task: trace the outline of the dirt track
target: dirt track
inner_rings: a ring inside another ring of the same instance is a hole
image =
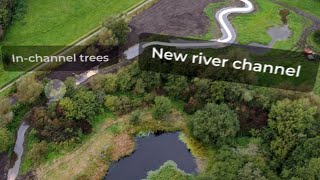
[[[146,10],[142,12],[133,18],[129,24],[133,31],[130,38],[131,41],[137,41],[137,35],[144,32],[153,33],[158,33],[176,36],[184,36],[182,37],[191,36],[202,35],[207,33],[210,25],[210,21],[208,17],[204,12],[204,9],[211,3],[219,2],[222,0],[159,0],[159,1]]]

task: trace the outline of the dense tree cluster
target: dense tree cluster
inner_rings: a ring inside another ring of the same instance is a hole
[[[101,30],[99,34],[98,33],[97,43],[98,45],[103,46],[113,46],[122,45],[127,42],[127,38],[129,31],[128,25],[125,19],[121,18],[114,17],[110,17],[104,22]]]
[[[270,145],[270,149],[273,155],[273,159],[277,165],[282,163],[286,158],[291,151],[300,143],[306,138],[311,136],[313,134],[312,129],[315,122],[316,107],[313,107],[310,102],[306,99],[301,99],[293,101],[286,99],[285,100],[277,102],[271,109],[269,116],[269,120],[268,125],[272,133]]]
[[[61,113],[64,117],[68,119],[79,120],[90,120],[101,111],[101,102],[93,91],[89,91],[83,88],[78,88],[75,92],[71,97],[66,97],[61,100],[60,101],[57,108],[59,113]]]
[[[239,130],[239,123],[236,114],[225,104],[218,105],[211,103],[205,106],[202,110],[198,110],[192,117],[189,121],[189,125],[193,136],[205,143],[214,145],[218,143],[225,142],[229,137],[234,137]]]

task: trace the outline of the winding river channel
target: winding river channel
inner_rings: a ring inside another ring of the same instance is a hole
[[[178,167],[187,172],[194,172],[195,170],[194,164],[184,162],[190,162],[191,155],[186,155],[186,150],[172,151],[175,148],[181,148],[175,146],[169,147],[173,141],[177,138],[176,135],[165,135],[158,137],[152,137],[145,139],[138,139],[138,144],[141,143],[140,148],[131,158],[125,159],[120,163],[111,169],[107,179],[115,179],[119,180],[124,177],[121,171],[122,167],[126,167],[130,165],[131,172],[134,177],[144,178],[147,171],[158,168],[162,164],[165,159],[174,159],[178,165]],[[219,43],[233,43],[236,38],[236,33],[229,20],[228,21],[228,16],[233,13],[251,13],[255,8],[249,0],[240,0],[246,5],[243,7],[230,7],[224,8],[218,11],[215,16],[221,28],[222,37],[218,39],[214,39],[208,42],[173,43],[159,42],[150,42],[141,46],[145,48],[152,45],[157,45],[181,47],[204,47],[213,46]],[[14,153],[18,156],[13,166],[8,173],[8,180],[14,180],[18,175],[21,163],[21,158],[23,154],[23,146],[26,132],[29,127],[27,123],[22,123],[17,133],[17,138],[14,149]],[[143,148],[152,148],[144,144],[152,143],[151,141],[159,142],[162,146],[156,151],[151,151],[154,152],[161,153],[160,159],[156,160],[154,156],[147,158],[141,158],[140,152],[148,152]],[[124,52],[124,53],[129,61],[139,55],[139,45],[135,45]],[[82,75],[80,79],[81,80],[80,84],[92,76],[98,73],[98,71],[93,72],[89,71]],[[135,158],[140,159],[136,162],[146,161],[140,164],[144,166],[137,166],[133,163]],[[168,151],[163,150],[168,147]],[[171,157],[167,157],[165,156],[173,156]],[[140,169],[134,169],[136,168],[142,168]],[[184,154],[179,154],[183,152]]]
[[[14,151],[17,156],[17,158],[15,162],[13,167],[8,171],[8,180],[15,180],[19,172],[20,164],[21,164],[21,160],[23,153],[24,148],[23,147],[26,132],[29,127],[29,125],[24,122],[23,122],[19,129],[17,133],[17,137],[14,149]]]

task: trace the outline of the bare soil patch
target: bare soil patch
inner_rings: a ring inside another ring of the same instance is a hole
[[[204,12],[205,7],[212,3],[221,2],[221,0],[160,0],[148,9],[142,12],[133,18],[129,24],[132,29],[132,33],[130,35],[130,41],[137,42],[138,35],[142,33],[154,33],[171,35],[176,36],[193,36],[202,35],[208,32],[210,25],[210,20],[208,16]],[[214,16],[214,12],[212,12],[212,16]]]

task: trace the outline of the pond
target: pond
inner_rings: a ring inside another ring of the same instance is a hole
[[[290,38],[291,34],[292,34],[290,29],[288,25],[284,25],[282,26],[277,26],[269,28],[267,32],[270,37],[272,38],[271,43],[270,41],[268,45],[264,45],[257,43],[252,43],[248,45],[259,47],[268,48],[273,48],[273,47],[278,41],[282,41],[287,40]]]
[[[138,180],[143,179],[147,177],[147,172],[158,169],[159,167],[167,161],[170,160],[174,161],[178,166],[178,168],[182,170],[187,173],[197,173],[197,166],[194,158],[187,148],[185,144],[179,139],[179,131],[174,133],[168,133],[157,135],[152,135],[145,137],[136,139],[136,148],[137,148],[133,154],[120,160],[120,161],[111,166],[109,171],[104,180]]]

